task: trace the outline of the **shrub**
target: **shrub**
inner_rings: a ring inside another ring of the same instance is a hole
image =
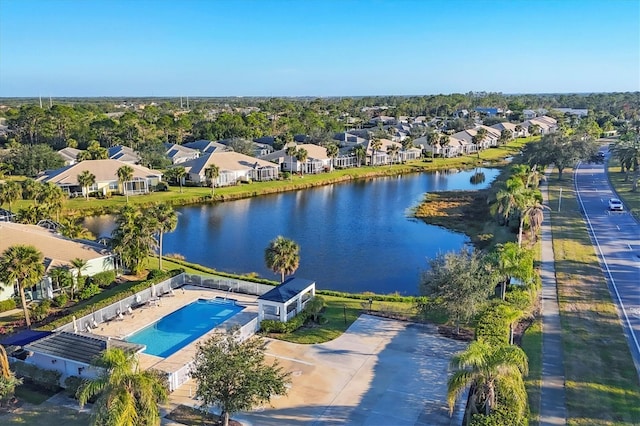
[[[103,271],[92,276],[90,279],[91,282],[101,288],[105,288],[112,284],[115,281],[116,275],[115,271]]]
[[[476,340],[484,341],[496,346],[509,344],[510,336],[510,326],[511,322],[517,320],[509,317],[516,311],[505,302],[499,301],[491,304],[479,315],[475,331]]]
[[[304,325],[309,315],[305,312],[301,312],[293,318],[286,322],[282,322],[275,320],[263,320],[260,325],[261,327],[261,331],[265,333],[278,333],[287,334],[295,331]]]
[[[17,305],[14,299],[6,299],[8,300],[0,301],[0,312],[4,312],[10,310],[15,309]]]
[[[155,190],[155,191],[162,192],[168,191],[169,188],[166,182],[160,182],[156,185]]]
[[[67,294],[66,293],[62,293],[57,296],[53,298],[53,305],[60,308],[65,306],[68,302],[69,298]]]
[[[81,300],[85,300],[90,298],[100,293],[100,288],[94,283],[92,283],[88,285],[85,285],[83,289],[80,292],[79,297]]]
[[[31,364],[21,361],[15,361],[12,365],[14,372],[19,376],[28,378],[41,387],[47,390],[56,391],[60,389],[60,383],[61,373],[57,371],[43,369]]]
[[[30,313],[32,318],[36,321],[41,321],[47,317],[51,308],[52,301],[48,299],[45,299],[36,305],[30,308]]]
[[[147,280],[151,280],[156,279],[156,278],[165,276],[165,274],[162,270],[156,269],[152,269],[148,272],[147,279]]]
[[[65,392],[70,398],[75,398],[78,389],[82,383],[83,379],[77,376],[70,376],[65,379],[64,384]]]

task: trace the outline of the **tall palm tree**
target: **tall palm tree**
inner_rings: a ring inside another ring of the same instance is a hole
[[[473,341],[465,351],[454,356],[451,360],[450,365],[455,371],[448,381],[448,402],[451,414],[457,398],[469,385],[473,385],[469,403],[470,414],[478,413],[480,407],[487,416],[498,404],[496,390],[497,386],[516,399],[524,409],[527,396],[524,388],[523,375],[528,375],[528,363],[526,354],[517,346],[493,346],[481,341]]]
[[[212,191],[212,196],[213,198],[216,180],[218,179],[220,170],[219,167],[214,164],[210,164],[205,170],[205,176],[210,183]]]
[[[76,286],[79,291],[84,284],[82,281],[82,271],[86,268],[87,264],[87,260],[80,258],[73,258],[70,263],[76,270]],[[71,299],[74,295],[74,286],[72,286],[71,291]]]
[[[488,260],[492,265],[499,277],[498,279],[501,285],[501,299],[504,300],[506,293],[506,287],[510,282],[512,277],[516,278],[526,285],[530,283],[533,277],[533,254],[531,250],[519,246],[513,242],[508,242],[503,244],[498,244],[495,250],[488,255]]]
[[[330,169],[334,169],[333,168],[334,159],[338,156],[339,152],[338,146],[332,143],[326,146],[327,155],[331,160],[330,165]]]
[[[39,283],[44,276],[44,271],[43,254],[36,247],[28,245],[14,245],[6,249],[0,258],[0,281],[6,286],[12,286],[17,283],[27,327],[31,327],[31,323],[27,306],[25,294],[25,288],[31,287]]]
[[[63,206],[66,196],[63,190],[59,186],[49,182],[48,182],[41,185],[38,192],[35,197],[35,201],[46,208],[50,212],[52,209],[56,214],[56,221],[59,221],[59,214]]]
[[[284,282],[285,276],[294,273],[299,266],[300,257],[299,253],[300,249],[299,245],[292,240],[279,236],[277,238],[271,241],[265,252],[265,262],[268,268],[281,275],[281,282]]]
[[[83,189],[84,195],[86,200],[88,200],[89,194],[89,188],[96,183],[96,176],[87,170],[83,170],[78,176],[77,174],[77,179],[79,184]]]
[[[22,199],[22,188],[18,182],[14,181],[8,181],[1,185],[0,186],[0,205],[7,203],[9,204],[9,210],[12,210],[12,203],[21,199]]]
[[[291,146],[287,146],[285,151],[286,155],[290,157],[290,168],[291,178],[293,175],[293,158],[296,157],[297,153],[297,146],[295,145],[289,145]]]
[[[527,191],[521,179],[513,177],[506,181],[503,187],[496,194],[496,200],[492,205],[490,209],[491,213],[500,216],[504,221],[504,225],[508,226],[510,218],[525,205],[527,196],[526,195]]]
[[[304,174],[304,172],[306,161],[308,157],[308,152],[305,148],[301,148],[296,151],[296,155],[295,156],[297,160],[302,166],[301,170],[301,174]]]
[[[387,147],[387,154],[390,158],[390,163],[394,163],[400,150],[400,146],[393,144],[392,144]]]
[[[477,157],[480,158],[480,154],[481,148],[482,143],[487,136],[488,133],[486,129],[482,128],[481,128],[477,130],[476,134],[472,136],[472,143],[476,146],[477,152]]]
[[[119,256],[122,262],[132,273],[137,275],[142,272],[145,259],[157,248],[157,242],[154,236],[155,230],[155,219],[144,213],[130,206],[126,205],[121,210],[116,219],[116,227],[112,233],[112,238],[111,243],[113,251]]]
[[[537,231],[540,228],[544,218],[544,210],[550,210],[550,208],[541,203],[534,197],[532,197],[530,203],[522,210],[519,230],[518,243],[521,246],[523,228],[526,223],[530,229],[531,240],[535,239]]]
[[[101,373],[96,379],[84,381],[77,391],[77,395],[81,408],[93,397],[98,397],[93,407],[92,424],[97,425],[160,425],[159,403],[164,403],[167,399],[168,393],[159,376],[150,370],[140,371],[136,355],[118,348],[109,348],[91,363],[96,367],[102,368]]]
[[[163,234],[166,232],[171,232],[176,229],[178,220],[177,214],[171,206],[166,204],[158,204],[151,208],[149,214],[154,220],[155,230],[158,235],[159,265],[159,269],[162,270],[163,240]]]
[[[366,150],[364,146],[362,145],[357,145],[352,148],[351,152],[356,156],[358,166],[359,168],[362,164],[362,160],[366,158]]]
[[[131,166],[125,165],[117,169],[117,175],[120,185],[122,185],[122,190],[126,197],[127,204],[129,199],[128,196],[128,192],[126,188],[126,183],[131,181],[133,178],[133,174],[134,170]]]
[[[378,151],[381,150],[382,146],[382,142],[378,137],[374,137],[373,139],[372,137],[371,143],[372,155],[370,165],[375,165],[375,157]]]
[[[181,166],[174,168],[174,175],[180,186],[180,193],[183,193],[183,181],[187,174],[185,167]]]

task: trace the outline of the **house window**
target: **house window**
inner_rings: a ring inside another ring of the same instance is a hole
[[[109,190],[118,190],[118,182],[116,181],[109,183]]]

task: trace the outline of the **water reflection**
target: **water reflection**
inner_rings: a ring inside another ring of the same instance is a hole
[[[465,236],[407,217],[407,211],[416,205],[427,191],[470,189],[484,187],[497,176],[498,169],[478,169],[486,175],[485,183],[473,186],[469,180],[475,171],[449,173],[441,172],[379,178],[331,185],[312,189],[210,205],[202,205],[178,208],[180,214],[177,229],[164,237],[164,253],[180,253],[189,261],[213,267],[219,270],[242,273],[255,272],[265,277],[279,279],[264,266],[264,250],[272,239],[279,235],[294,239],[301,246],[301,265],[296,275],[316,280],[319,288],[353,292],[371,291],[381,293],[416,294],[420,270],[426,267],[426,259],[442,251],[457,250],[469,240]],[[109,235],[113,228],[113,218],[109,216],[87,218],[85,225],[97,235]]]

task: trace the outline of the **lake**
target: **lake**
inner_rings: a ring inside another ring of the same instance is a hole
[[[470,240],[465,235],[427,224],[409,216],[412,208],[419,204],[426,192],[486,188],[498,174],[500,170],[482,168],[487,180],[480,184],[470,184],[470,178],[475,171],[444,171],[353,181],[309,189],[220,203],[176,208],[179,215],[177,230],[164,236],[164,254],[179,253],[188,261],[233,273],[256,273],[263,277],[279,280],[279,275],[265,268],[264,251],[272,239],[279,235],[292,239],[300,245],[300,266],[295,275],[316,281],[317,288],[349,292],[399,293],[405,295],[417,295],[420,274],[427,266],[427,260],[439,252],[458,250]],[[113,215],[86,218],[85,226],[97,236],[109,235],[114,227]]]

